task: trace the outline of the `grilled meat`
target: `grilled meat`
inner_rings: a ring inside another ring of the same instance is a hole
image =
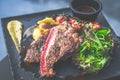
[[[33,41],[29,47],[26,54],[25,61],[27,61],[29,63],[38,63],[40,59],[41,52],[43,51],[45,42],[47,38],[47,35],[44,35],[37,40],[38,41]]]
[[[56,27],[54,27],[51,29],[45,44],[44,50],[41,55],[40,62],[40,67],[41,71],[40,69],[41,76],[48,76],[46,77],[53,76],[55,74],[53,70],[53,67],[54,63],[55,63],[63,57],[67,55],[69,55],[70,56],[73,52],[78,50],[80,45],[81,44],[83,39],[79,37],[77,33],[70,27],[66,30],[64,29],[60,29]]]

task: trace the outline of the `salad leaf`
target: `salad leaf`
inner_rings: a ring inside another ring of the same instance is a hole
[[[75,57],[78,59],[75,59],[79,68],[81,68],[85,71],[89,73],[93,72],[97,72],[104,68],[105,64],[109,61],[110,57],[110,56],[109,52],[112,47],[112,39],[110,35],[110,31],[111,33],[110,29],[105,29],[107,30],[96,30],[98,31],[92,30],[88,30],[88,32],[83,33],[85,34],[85,38],[84,41],[80,47],[80,49],[79,56]]]
[[[108,29],[104,30],[100,30],[95,33],[99,36],[101,35],[106,37],[111,31],[109,30],[111,29]]]

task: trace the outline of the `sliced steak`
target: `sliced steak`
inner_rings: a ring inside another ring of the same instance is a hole
[[[53,70],[53,67],[54,63],[55,63],[63,57],[63,56],[70,55],[75,51],[79,49],[79,47],[82,42],[82,38],[80,38],[76,32],[73,32],[75,31],[71,28],[68,28],[67,30],[56,28],[58,27],[55,27],[51,28],[51,29],[45,44],[44,50],[41,55],[40,62],[40,70],[41,76],[48,76],[46,77],[53,76],[55,74]]]
[[[40,57],[42,50],[43,52],[45,42],[47,38],[47,35],[44,35],[37,40],[38,41],[33,41],[29,47],[26,54],[25,61],[27,61],[29,63],[38,63],[40,61]]]

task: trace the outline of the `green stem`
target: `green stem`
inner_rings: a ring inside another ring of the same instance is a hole
[[[95,42],[99,45],[100,48],[104,50],[104,49],[99,39],[95,33],[93,31],[93,33],[95,37],[95,39],[90,38],[90,40],[91,40]]]
[[[83,48],[80,52],[79,57],[82,57],[85,51],[87,50],[87,46],[83,47]]]

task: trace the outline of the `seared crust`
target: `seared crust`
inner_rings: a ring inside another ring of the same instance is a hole
[[[74,52],[79,49],[79,47],[82,42],[82,38],[79,37],[78,33],[77,33],[73,30],[75,29],[69,28],[67,30],[56,28],[58,27],[55,27],[51,29],[50,32],[50,33],[46,41],[44,51],[42,52],[40,62],[41,76],[45,76],[49,77],[55,75],[55,71],[54,73],[53,68],[54,63],[58,62],[57,61],[65,56],[66,56],[66,58],[70,57],[73,53]]]
[[[26,54],[25,61],[27,61],[29,63],[38,63],[40,59],[41,52],[43,51],[45,42],[47,38],[47,35],[44,35],[37,40],[38,41],[33,41],[29,47]]]

